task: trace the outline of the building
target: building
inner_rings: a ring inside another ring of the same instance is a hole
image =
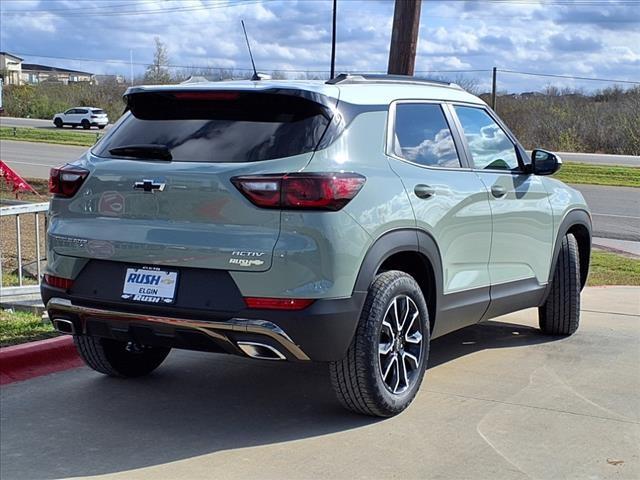
[[[123,75],[105,74],[99,74],[93,76],[92,83],[97,85],[114,84],[121,84],[125,83],[125,79]]]
[[[0,76],[3,80],[4,85],[34,84],[46,81],[67,84],[71,83],[84,82],[94,83],[95,77],[93,73],[86,72],[45,65],[24,63],[22,58],[7,52],[0,52]]]
[[[40,83],[45,81],[52,82],[56,82],[65,84],[83,82],[89,83],[93,81],[94,74],[92,73],[73,70],[45,65],[22,63],[21,68],[21,83],[32,84]]]
[[[0,52],[0,77],[2,77],[4,86],[5,85],[19,84],[21,80],[21,66],[23,59],[14,55],[4,52]]]

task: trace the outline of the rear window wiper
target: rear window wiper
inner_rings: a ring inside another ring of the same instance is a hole
[[[113,148],[109,150],[109,153],[116,156],[120,156],[145,159],[163,160],[168,161],[172,160],[172,155],[170,150],[166,145],[150,144],[137,144],[135,145],[127,145]]]

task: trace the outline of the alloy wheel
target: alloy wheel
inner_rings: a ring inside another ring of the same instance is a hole
[[[386,311],[382,324],[379,341],[379,369],[384,384],[391,393],[398,395],[404,393],[412,385],[419,370],[423,347],[422,322],[419,309],[413,300],[408,295],[398,295],[392,299]]]

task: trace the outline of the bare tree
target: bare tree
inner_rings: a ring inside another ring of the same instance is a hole
[[[149,65],[146,70],[144,79],[146,83],[159,84],[163,84],[171,82],[171,76],[168,70],[169,58],[167,46],[161,41],[159,37],[155,37],[155,48],[153,60],[153,64]]]

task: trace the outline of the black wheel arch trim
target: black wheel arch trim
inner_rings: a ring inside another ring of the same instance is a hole
[[[577,239],[580,255],[580,269],[581,285],[582,289],[586,285],[590,264],[590,256],[592,241],[592,224],[590,215],[585,209],[575,209],[568,212],[561,221],[555,241],[550,271],[549,270],[548,282],[543,303],[546,299],[551,289],[551,285],[562,244],[562,240],[564,236],[577,226],[585,228],[588,234]],[[588,249],[584,250],[585,242],[588,242]]]
[[[440,251],[435,240],[430,234],[423,230],[415,228],[402,228],[386,232],[376,239],[368,250],[361,265],[355,284],[354,293],[366,293],[373,282],[376,274],[385,261],[395,254],[406,252],[413,252],[422,254],[429,262],[431,266],[435,285],[435,291],[433,297],[433,311],[429,313],[434,315],[433,321],[435,321],[439,301],[442,297],[443,285],[442,261]],[[426,299],[429,292],[423,292]]]

